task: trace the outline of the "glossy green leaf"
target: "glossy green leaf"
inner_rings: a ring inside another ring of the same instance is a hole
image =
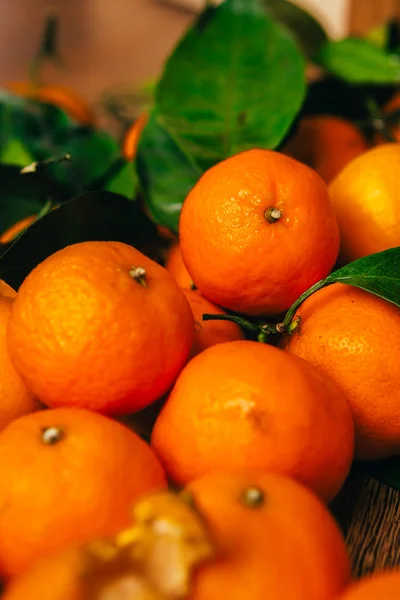
[[[2,232],[21,219],[29,215],[37,214],[46,204],[50,199],[55,203],[62,202],[65,198],[65,190],[47,177],[42,173],[32,173],[21,175],[19,167],[1,164],[0,167],[0,232]]]
[[[358,287],[372,293],[400,306],[400,247],[394,248],[359,259],[337,270],[328,276],[325,280],[327,284],[338,282]]]
[[[289,1],[283,0],[263,0],[265,8],[272,18],[281,24],[286,26],[296,40],[300,48],[307,57],[312,58],[326,42],[328,38],[324,29],[320,23],[309,13],[301,7]]]
[[[353,84],[359,84],[372,83],[377,84],[400,83],[400,60],[397,55],[389,53],[364,39],[352,38],[347,38],[342,40],[333,40],[324,45],[320,52],[316,55],[316,61],[321,65],[329,72]]]
[[[177,231],[180,212],[183,201],[202,174],[202,170],[192,161],[178,141],[169,130],[159,115],[153,113],[142,133],[137,151],[136,165],[142,193],[149,211],[155,221]]]
[[[168,61],[156,91],[155,104],[167,128],[179,142],[184,152],[204,169],[229,156],[254,147],[275,148],[283,138],[290,127],[302,103],[305,92],[305,61],[290,34],[270,17],[259,0],[227,0],[216,8],[207,8],[182,39]]]
[[[16,289],[34,267],[55,252],[71,244],[86,241],[121,241],[132,245],[154,258],[156,228],[144,214],[137,203],[119,195],[104,191],[87,193],[63,203],[59,208],[46,214],[30,226],[0,257],[0,277]]]

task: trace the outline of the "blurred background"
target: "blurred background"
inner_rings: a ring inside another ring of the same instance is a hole
[[[195,15],[204,5],[204,0],[53,0],[0,0],[0,86],[11,80],[26,80],[29,62],[39,43],[46,12],[51,4],[58,11],[60,18],[59,43],[65,66],[62,70],[50,66],[45,74],[46,82],[67,85],[77,90],[90,102],[95,102],[105,88],[126,84],[135,85],[152,78],[159,73],[164,59]],[[400,0],[296,0],[300,4],[314,12],[334,37],[342,37],[349,33],[362,33],[395,13],[399,14]]]

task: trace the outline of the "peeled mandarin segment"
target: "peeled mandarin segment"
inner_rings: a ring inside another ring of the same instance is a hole
[[[339,247],[339,232],[335,216],[331,206],[326,185],[317,173],[299,162],[278,152],[263,150],[252,150],[235,155],[217,164],[205,173],[187,196],[182,208],[179,227],[180,246],[184,262],[196,286],[209,300],[226,309],[251,316],[275,315],[284,311],[309,287],[327,275],[335,264]]]
[[[356,287],[339,284],[333,284],[316,292],[301,305],[296,313],[301,321],[292,335],[283,337],[282,346],[285,351],[306,360],[327,377],[335,381],[350,405],[354,419],[356,440],[355,454],[358,459],[374,460],[397,455],[400,451],[400,391],[398,383],[398,357],[400,350],[400,342],[398,334],[400,327],[400,309],[391,303]]]

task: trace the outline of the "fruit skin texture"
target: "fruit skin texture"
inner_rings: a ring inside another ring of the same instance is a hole
[[[19,221],[13,225],[0,235],[0,243],[6,244],[14,240],[18,236],[24,232],[26,228],[30,226],[36,219],[38,215],[29,215]]]
[[[12,310],[14,300],[10,297],[0,296],[0,430],[4,429],[7,425],[19,416],[32,412],[39,409],[41,405],[24,383],[12,365],[8,352],[6,335],[7,327]]]
[[[307,485],[328,502],[338,493],[348,473],[353,455],[354,434],[351,412],[344,398],[336,385],[303,360],[287,360],[288,355],[276,348],[256,342],[237,341],[216,345],[207,349],[189,362],[180,375],[155,424],[152,435],[152,445],[172,479],[179,483],[186,483],[203,474],[223,469],[259,468],[291,476]]]
[[[350,122],[344,119],[333,116],[320,115],[322,116],[305,117],[301,120],[296,133],[284,148],[282,152],[306,164],[312,168],[328,183],[341,171],[343,167],[356,157],[365,152],[368,148],[366,140],[361,132]]]
[[[172,246],[169,250],[166,258],[165,267],[170,274],[181,288],[188,289],[192,289],[193,282],[185,266],[179,244],[177,243]]]
[[[116,242],[87,242],[69,246],[50,256],[31,272],[20,287],[8,329],[8,343],[11,358],[17,370],[38,398],[48,406],[74,406],[91,409],[107,414],[128,414],[148,405],[168,391],[187,359],[193,341],[194,329],[193,316],[184,295],[165,269],[130,246]],[[146,271],[144,286],[130,274],[133,267],[143,267]]]
[[[183,292],[191,307],[195,323],[195,334],[193,343],[189,358],[192,358],[209,347],[220,343],[238,340],[243,340],[245,337],[239,325],[229,321],[220,321],[216,320],[204,321],[202,318],[203,314],[216,314],[223,315],[227,313],[208,300],[197,291],[186,289]]]
[[[147,444],[128,428],[104,416],[85,410],[68,408],[41,411],[18,418],[0,433],[0,574],[7,576],[16,575],[42,556],[75,543],[113,534],[119,529],[129,524],[132,504],[141,495],[165,486],[164,472],[159,462]],[[44,443],[42,437],[44,430],[52,427],[61,428],[64,436],[52,444]]]
[[[309,287],[328,274],[336,261],[339,245],[339,233],[325,183],[313,170],[293,159],[277,152],[255,149],[238,154],[221,162],[208,170],[190,192],[183,205],[179,227],[181,250],[185,264],[197,288],[212,302],[237,312],[255,316],[277,314],[285,310]],[[277,222],[269,223],[263,214],[272,206],[281,211],[282,216]]]
[[[333,284],[316,292],[301,305],[297,313],[301,320],[297,328],[291,336],[284,336],[282,346],[287,352],[305,359],[335,381],[347,399],[353,412],[356,444],[355,454],[358,459],[378,459],[398,454],[400,450],[400,389],[398,383],[398,358],[400,350],[399,332],[400,328],[400,308],[363,290],[342,284]]]
[[[250,471],[240,473],[212,473],[194,481],[186,488],[193,494],[195,505],[204,517],[214,539],[220,546],[220,559],[198,568],[194,581],[194,588],[189,600],[220,600],[224,598],[239,600],[246,598],[253,600],[296,600],[303,598],[310,600],[331,600],[350,580],[350,566],[344,541],[338,527],[324,505],[307,489],[291,479],[269,473]],[[245,506],[241,500],[243,492],[251,486],[259,488],[264,492],[264,504],[250,508]]]
[[[331,201],[338,220],[341,236],[341,261],[350,262],[359,258],[394,247],[399,246],[400,234],[400,182],[398,176],[400,169],[400,144],[395,143],[381,145],[371,149],[348,164],[332,182],[329,187]]]
[[[15,298],[17,294],[17,292],[8,284],[4,281],[0,279],[0,296],[5,296],[11,298]]]
[[[400,597],[400,572],[397,568],[397,570],[379,573],[364,578],[350,585],[336,600],[395,600]]]
[[[72,90],[66,87],[60,86],[52,86],[42,85],[37,87],[28,82],[10,82],[6,87],[13,93],[17,95],[39,101],[40,102],[52,104],[63,110],[78,122],[85,125],[93,125],[95,120],[93,112],[90,106],[79,96]]]
[[[242,600],[246,598],[253,600],[297,600],[302,597],[311,600],[332,600],[350,580],[350,566],[343,538],[331,515],[312,493],[290,479],[260,472],[247,471],[238,474],[222,473],[210,475],[193,482],[185,492],[193,498],[196,511],[209,529],[216,547],[216,557],[197,567],[187,600]],[[7,588],[3,600],[25,600],[29,598],[44,600],[89,600],[84,591],[86,558],[84,548],[75,548],[45,558],[13,580]],[[255,486],[264,493],[263,503],[253,507],[246,506],[242,499],[247,489]],[[131,597],[146,600],[144,596],[139,593]],[[130,580],[128,570],[120,574]],[[147,600],[155,600],[153,593]]]

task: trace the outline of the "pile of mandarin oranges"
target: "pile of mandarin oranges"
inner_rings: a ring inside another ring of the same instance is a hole
[[[300,305],[288,329],[280,327],[287,310],[306,291],[338,266],[399,245],[400,233],[400,142],[387,143],[377,138],[372,147],[352,124],[332,116],[303,119],[296,133],[279,152],[252,148],[209,168],[188,195],[181,211],[178,235],[169,234],[166,258],[161,265],[131,246],[115,241],[89,241],[62,248],[35,267],[16,292],[5,282],[0,283],[0,565],[4,600],[168,600],[355,600],[400,597],[400,572],[392,571],[353,582],[348,548],[329,506],[346,482],[353,461],[377,460],[400,454],[400,387],[398,383],[400,308],[360,288],[337,283],[320,288]],[[278,335],[258,337],[241,326],[241,321],[275,324]],[[128,135],[123,149],[129,159],[133,157],[146,115]],[[31,223],[34,217],[1,234],[5,243]]]

